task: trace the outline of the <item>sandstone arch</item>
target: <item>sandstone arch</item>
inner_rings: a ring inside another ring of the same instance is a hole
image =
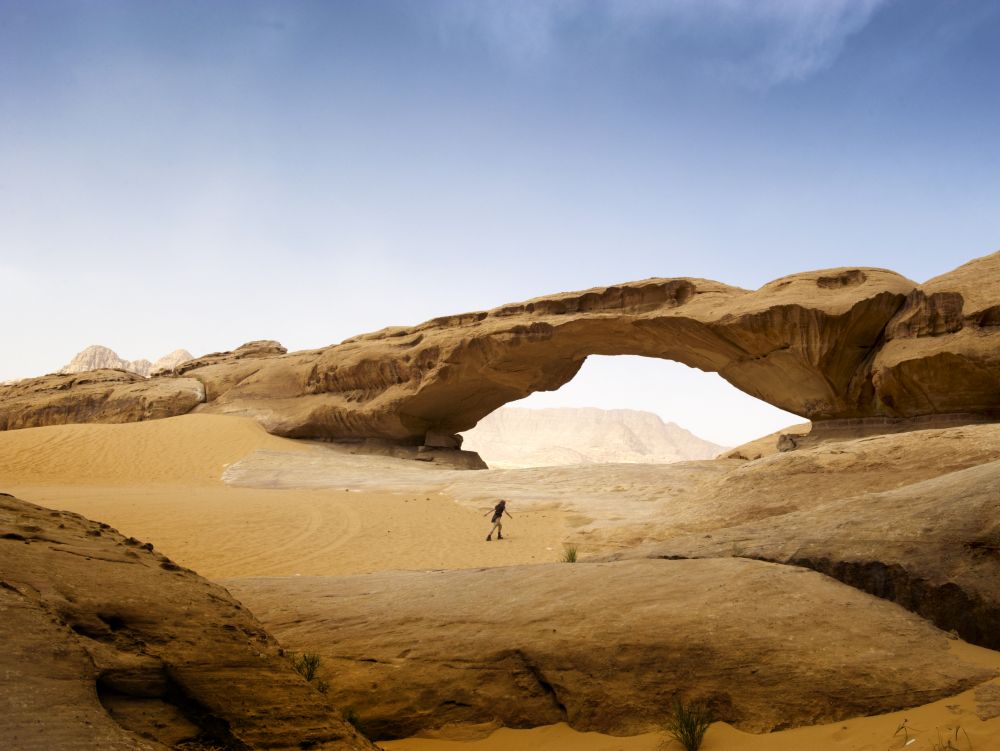
[[[869,268],[846,268],[789,275],[752,292],[703,279],[655,279],[539,298],[490,310],[438,318],[416,326],[389,328],[319,350],[288,353],[274,342],[259,342],[185,363],[170,373],[144,381],[103,370],[69,382],[57,375],[0,388],[0,428],[82,421],[128,421],[198,411],[252,415],[270,432],[285,436],[336,439],[381,439],[399,443],[443,442],[504,404],[536,391],[556,389],[574,376],[588,355],[640,355],[675,360],[722,376],[739,389],[822,426],[841,426],[858,421],[885,427],[896,421],[919,419],[995,419],[1000,412],[1000,252],[977,260],[921,286],[891,271]]]

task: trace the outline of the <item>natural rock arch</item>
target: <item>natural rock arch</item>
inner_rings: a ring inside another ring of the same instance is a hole
[[[288,353],[274,342],[261,342],[184,363],[171,373],[146,380],[109,370],[78,376],[53,376],[0,388],[0,427],[11,428],[66,422],[123,422],[195,411],[252,415],[270,432],[284,436],[334,439],[381,439],[403,444],[442,443],[504,404],[540,390],[554,390],[573,378],[588,355],[639,355],[668,359],[716,373],[746,393],[827,427],[859,421],[878,426],[912,418],[995,419],[1000,411],[1000,353],[995,334],[1000,328],[1000,252],[973,262],[921,286],[891,271],[867,268],[847,268],[788,275],[753,292],[702,279],[655,279],[540,298],[491,310],[438,318],[416,326],[385,329],[318,350]]]

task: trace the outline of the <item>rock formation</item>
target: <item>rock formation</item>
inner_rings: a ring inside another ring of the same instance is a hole
[[[15,751],[48,751],[52,749],[163,751],[189,741],[201,748],[362,750],[375,748],[344,721],[324,697],[293,670],[276,642],[227,591],[180,567],[142,543],[75,514],[47,510],[0,493],[0,672],[4,676],[2,698],[3,748]]]
[[[717,719],[754,731],[834,721],[851,716],[884,712],[954,694],[992,677],[990,672],[963,664],[948,652],[945,635],[911,613],[804,569],[733,558],[702,560],[558,564],[434,572],[390,572],[350,577],[240,579],[226,583],[288,646],[322,653],[334,694],[355,712],[363,729],[374,737],[393,738],[450,723],[499,722],[512,728],[566,722],[576,729],[628,734],[658,729],[670,713],[674,697],[708,703]],[[907,644],[906,659],[899,657],[899,644]]]
[[[57,374],[19,381],[0,388],[0,430],[86,422],[111,423],[133,422],[185,414],[204,401],[204,386],[195,378],[147,378],[121,370],[98,370],[76,374]]]
[[[483,418],[474,429],[463,434],[462,448],[476,452],[492,467],[519,467],[569,465],[595,463],[663,463],[712,458],[724,448],[704,440],[673,423],[665,423],[657,414],[627,409],[607,410],[592,408],[559,408],[537,409],[504,407]]]
[[[455,434],[468,429],[497,408],[536,391],[556,389],[574,376],[588,355],[630,354],[676,360],[720,375],[741,390],[813,421],[812,436],[891,430],[914,425],[998,419],[1000,408],[1000,253],[975,260],[920,287],[890,270],[849,268],[795,274],[749,291],[702,279],[656,279],[540,298],[487,311],[442,317],[417,326],[386,329],[319,350],[288,353],[274,343],[253,343],[232,351],[182,364],[168,376],[151,379],[144,388],[157,389],[176,377],[197,380],[205,389],[200,411],[252,415],[270,432],[284,436],[350,440],[375,438],[400,443],[460,444]],[[77,392],[75,382],[59,381],[35,389],[40,403],[20,400],[21,385],[0,387],[0,425],[16,427],[82,419],[148,419],[143,409],[128,408],[131,416],[114,418],[107,410],[72,409],[67,401],[94,399],[88,390]],[[49,413],[43,406],[52,390],[60,390],[62,407]]]
[[[658,465],[600,465],[493,470],[488,475],[382,466],[371,456],[359,463],[346,462],[342,453],[320,445],[309,446],[309,452],[258,451],[228,466],[222,477],[232,485],[269,488],[346,488],[402,492],[431,489],[479,510],[498,497],[509,498],[518,510],[558,507],[575,525],[571,538],[588,557],[620,550],[611,557],[711,557],[739,555],[811,567],[906,607],[975,644],[997,648],[1000,631],[1000,423],[895,433],[816,445],[751,461],[726,459]]]
[[[184,349],[177,349],[161,357],[152,364],[150,371],[147,375],[151,375],[159,373],[163,371],[171,371],[181,364],[193,359],[193,355],[188,351]]]
[[[688,534],[611,557],[615,559],[635,557],[710,557],[733,554],[814,569],[874,595],[893,600],[947,630],[955,630],[965,641],[1000,650],[1000,460],[911,483],[898,489],[844,496],[756,521],[713,528],[712,534]],[[773,486],[781,493],[784,487],[779,483]]]
[[[187,350],[178,349],[162,357],[154,363],[144,359],[133,361],[124,360],[112,350],[106,347],[98,345],[92,345],[75,355],[71,362],[58,371],[61,374],[71,374],[108,369],[125,370],[146,377],[161,371],[170,370],[193,357]]]

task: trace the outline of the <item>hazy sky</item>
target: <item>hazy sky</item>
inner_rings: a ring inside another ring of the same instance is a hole
[[[128,358],[154,358],[181,346],[199,355],[263,337],[278,339],[291,349],[319,347],[364,331],[561,291],[655,276],[699,276],[751,288],[790,272],[844,265],[887,266],[920,281],[1000,247],[1000,4],[989,0],[434,0],[337,2],[0,0],[0,380],[52,372],[89,343],[103,343]],[[717,377],[690,378],[675,365],[622,358],[615,364],[588,364],[571,387],[593,406],[647,406],[671,420],[664,394],[684,391],[690,404],[722,400]],[[718,441],[756,433],[768,420],[738,407],[735,414],[691,427]]]

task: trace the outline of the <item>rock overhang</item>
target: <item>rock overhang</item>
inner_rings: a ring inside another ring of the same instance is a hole
[[[271,433],[291,437],[421,444],[428,435],[460,433],[500,406],[540,390],[555,390],[573,378],[589,355],[637,355],[675,360],[719,375],[744,392],[813,421],[868,422],[873,426],[914,419],[993,419],[1000,414],[1000,337],[1000,252],[969,263],[922,286],[894,272],[879,268],[847,267],[788,275],[750,291],[707,279],[659,278],[541,297],[492,309],[436,318],[416,326],[382,329],[321,349],[290,353],[275,342],[253,342],[230,353],[218,353],[189,361],[171,373],[128,383],[89,383],[50,376],[0,388],[0,427],[11,428],[72,422],[127,422],[195,411],[253,416]]]

